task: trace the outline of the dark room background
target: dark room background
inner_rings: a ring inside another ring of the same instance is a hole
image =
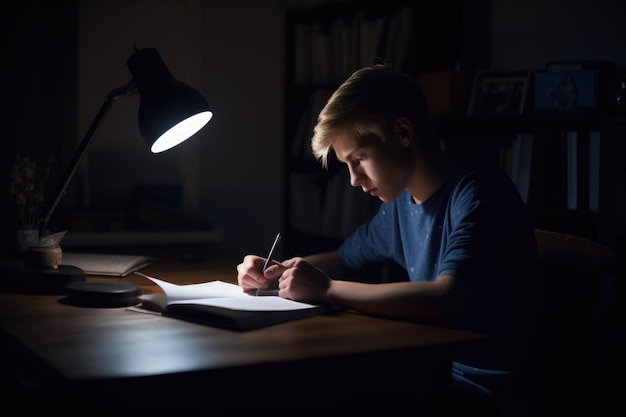
[[[58,177],[108,92],[131,79],[125,61],[133,53],[133,45],[156,48],[175,77],[201,90],[211,105],[215,116],[204,131],[189,142],[162,155],[151,155],[139,136],[136,120],[137,98],[118,100],[101,126],[77,175],[52,222],[63,226],[71,212],[85,207],[121,210],[128,206],[137,185],[161,185],[178,187],[184,192],[175,210],[183,216],[222,231],[221,248],[237,256],[252,252],[264,252],[277,231],[283,229],[284,205],[285,100],[285,15],[295,8],[327,3],[320,1],[238,0],[219,1],[183,0],[84,0],[49,2],[38,0],[14,4],[16,12],[1,16],[3,36],[2,80],[3,84],[2,139],[4,147],[1,157],[2,176],[7,179],[14,155],[28,152],[40,158],[50,154],[55,156],[50,183]],[[449,1],[449,5],[462,5],[467,16],[463,30],[467,38],[481,45],[465,45],[477,55],[468,71],[488,68],[535,70],[544,68],[546,62],[564,60],[608,60],[623,68],[626,64],[626,3],[618,0],[483,0],[479,1]],[[605,222],[612,231],[611,244],[626,236],[625,202],[623,198],[611,198]],[[3,208],[2,243],[4,250],[12,250],[17,222],[9,193],[3,192],[0,199]],[[611,180],[613,194],[620,195],[626,184],[626,171],[620,171]]]

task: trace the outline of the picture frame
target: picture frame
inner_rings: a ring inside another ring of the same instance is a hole
[[[468,108],[468,115],[473,116],[491,116],[520,115],[523,113],[529,86],[530,71],[514,70],[512,71],[480,71],[476,73],[472,90],[470,101]]]

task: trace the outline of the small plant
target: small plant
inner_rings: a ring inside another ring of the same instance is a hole
[[[41,215],[40,211],[44,200],[44,192],[45,182],[50,172],[50,166],[52,162],[52,157],[48,157],[45,163],[39,163],[33,157],[26,155],[17,155],[9,176],[9,193],[14,200],[19,217],[20,222],[22,226],[36,226]]]

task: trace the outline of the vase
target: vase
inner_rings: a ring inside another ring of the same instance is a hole
[[[38,244],[39,240],[39,230],[37,226],[23,226],[17,229],[16,236],[16,248],[18,252],[22,253],[26,251],[30,246],[34,246]]]

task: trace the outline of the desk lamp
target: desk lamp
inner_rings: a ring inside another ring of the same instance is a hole
[[[34,249],[45,248],[56,237],[47,234],[47,224],[64,194],[98,127],[108,112],[111,106],[118,98],[140,93],[140,103],[138,111],[138,119],[139,131],[153,153],[163,152],[181,143],[191,137],[206,125],[213,116],[204,97],[193,88],[176,80],[171,74],[155,49],[149,48],[139,50],[135,47],[135,52],[127,59],[127,65],[133,77],[131,81],[110,91],[78,147],[45,213],[39,223],[39,247]],[[30,292],[57,292],[67,284],[80,283],[85,280],[85,274],[81,269],[70,265],[55,265],[51,267],[40,267],[29,265],[28,256],[36,257],[30,249],[25,256],[25,267],[14,270],[10,280],[15,289],[26,289]],[[108,285],[98,285],[97,289],[85,287],[84,289],[98,293],[124,296],[129,288],[123,288],[115,282]]]

